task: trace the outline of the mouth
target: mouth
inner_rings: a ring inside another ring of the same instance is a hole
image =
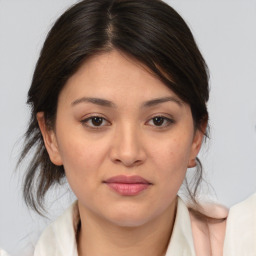
[[[118,175],[120,176],[115,176],[108,179],[102,182],[105,184],[111,189],[117,193],[123,196],[134,196],[139,194],[143,191],[149,188],[153,184],[148,181],[140,176],[132,176]]]

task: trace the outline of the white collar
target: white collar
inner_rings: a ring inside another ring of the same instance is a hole
[[[166,256],[196,256],[193,239],[192,229],[191,224],[189,212],[187,207],[180,197],[178,197],[178,200],[176,217],[172,234],[168,247],[166,254]]]
[[[71,207],[66,210],[63,215],[59,217],[56,221],[46,228],[36,245],[35,249],[34,256],[78,256],[76,240],[76,231],[79,220],[79,214],[77,204],[77,202],[74,202]],[[175,222],[172,235],[167,249],[166,256],[196,256],[194,247],[192,231],[189,213],[187,207],[183,201],[178,197],[177,212]]]
[[[76,233],[77,227],[79,220],[79,214],[78,210],[77,201],[75,201],[59,218],[45,229],[38,241],[35,248],[34,256],[78,256],[76,240]]]

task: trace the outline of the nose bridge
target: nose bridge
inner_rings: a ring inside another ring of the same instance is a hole
[[[143,144],[140,135],[140,131],[139,127],[134,124],[130,122],[123,122],[123,123],[119,125],[116,129],[114,136],[112,147],[112,159],[115,161],[121,162],[125,165],[128,166],[141,163],[145,158],[145,153],[143,149]]]

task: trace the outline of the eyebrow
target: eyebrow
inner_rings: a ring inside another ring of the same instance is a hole
[[[142,106],[145,107],[149,107],[157,105],[163,103],[168,102],[172,102],[176,103],[180,106],[182,106],[183,105],[181,100],[180,100],[175,97],[161,97],[163,98],[158,98],[154,99],[144,102]]]
[[[80,103],[90,103],[106,107],[112,107],[116,108],[117,106],[116,104],[108,100],[100,98],[88,97],[83,97],[76,100],[71,103],[72,106],[76,105]],[[182,106],[183,105],[181,100],[180,100],[175,97],[160,97],[162,98],[158,98],[147,101],[142,104],[142,107],[150,107],[163,103],[168,102],[172,102],[176,103],[180,106]]]
[[[91,103],[102,106],[109,107],[117,107],[114,103],[108,100],[100,98],[83,97],[81,98],[80,98],[76,100],[71,103],[72,106],[76,105],[80,103]]]

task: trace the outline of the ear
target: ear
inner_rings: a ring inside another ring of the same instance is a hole
[[[205,122],[201,127],[201,129],[196,129],[193,140],[191,148],[191,152],[190,157],[188,164],[188,168],[192,168],[196,166],[196,158],[200,150],[203,140],[204,136],[207,126],[207,122]]]
[[[54,130],[47,127],[44,115],[44,112],[38,112],[37,115],[37,119],[43,138],[46,149],[49,155],[50,159],[52,163],[58,166],[61,166],[63,163],[60,155],[55,133]]]

